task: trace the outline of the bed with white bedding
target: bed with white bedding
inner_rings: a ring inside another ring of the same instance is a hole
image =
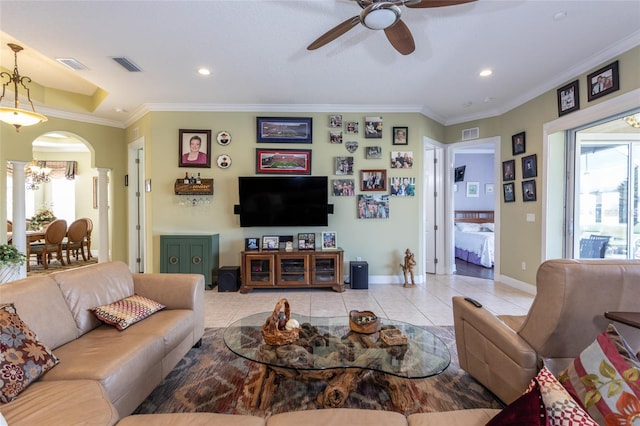
[[[488,268],[492,268],[494,264],[494,218],[493,211],[465,211],[457,210],[454,218],[455,226],[455,256],[462,260]]]

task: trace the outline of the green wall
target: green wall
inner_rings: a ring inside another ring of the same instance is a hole
[[[44,124],[24,128],[18,133],[8,125],[0,125],[0,188],[6,185],[5,160],[31,161],[31,142],[39,135],[54,131],[65,131],[73,133],[86,141],[92,151],[92,167],[111,168],[110,203],[112,259],[127,261],[127,206],[124,176],[127,172],[127,145],[143,137],[145,142],[146,177],[153,181],[152,192],[144,194],[147,204],[146,223],[149,230],[147,271],[159,271],[159,235],[167,233],[219,233],[221,240],[221,265],[238,265],[245,237],[269,234],[291,234],[329,230],[337,232],[339,246],[344,248],[346,262],[359,256],[368,261],[371,275],[401,275],[399,264],[406,248],[410,248],[419,259],[423,257],[421,216],[423,207],[422,157],[422,140],[424,136],[446,143],[458,142],[463,128],[480,127],[480,138],[501,136],[501,162],[511,158],[511,135],[526,131],[527,155],[538,154],[539,170],[542,170],[543,125],[558,118],[556,93],[554,89],[500,116],[445,127],[418,113],[342,113],[344,121],[359,121],[361,133],[352,138],[345,134],[344,140],[356,140],[361,145],[354,154],[356,173],[353,178],[357,181],[360,169],[387,169],[389,176],[412,176],[417,178],[417,193],[415,198],[391,198],[389,220],[357,220],[355,197],[329,197],[336,209],[326,228],[288,228],[284,229],[240,228],[237,216],[233,214],[233,205],[237,203],[237,176],[255,174],[255,148],[264,147],[312,149],[312,174],[334,177],[333,157],[349,155],[343,145],[329,143],[328,117],[341,111],[307,113],[221,112],[150,112],[124,129],[52,117]],[[515,203],[501,204],[501,266],[503,275],[525,283],[534,283],[542,251],[541,196],[535,202],[523,203],[520,196]],[[314,121],[312,145],[256,144],[255,116],[311,116]],[[223,147],[212,141],[212,169],[190,169],[178,167],[178,129],[211,129],[213,135],[222,130],[230,132],[233,138],[230,145]],[[593,102],[586,102],[586,73],[579,76],[581,109],[609,100],[640,87],[640,46],[593,68],[597,69],[616,59],[620,60],[620,90]],[[185,171],[202,172],[204,177],[214,179],[215,193],[211,204],[197,207],[182,207],[173,193],[174,183]],[[412,170],[390,170],[391,130],[393,126],[409,126],[409,144],[405,149],[413,151],[415,162]],[[364,139],[362,131],[364,116],[383,116],[385,126],[383,139]],[[363,147],[376,144],[384,148],[381,160],[365,160]],[[234,164],[228,169],[218,169],[214,158],[223,153],[230,155]],[[0,196],[0,221],[6,216],[5,199]],[[535,213],[536,222],[525,222],[526,213]],[[539,175],[537,181],[538,189],[546,184]],[[524,261],[528,268],[523,272],[519,264]]]

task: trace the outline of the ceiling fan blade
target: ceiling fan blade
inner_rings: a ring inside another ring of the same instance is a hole
[[[395,24],[389,27],[384,30],[386,36],[389,41],[396,50],[403,55],[407,55],[411,53],[415,50],[415,42],[409,29],[402,20],[398,20]]]
[[[473,2],[478,0],[420,0],[414,1],[408,0],[404,5],[409,8],[428,8],[443,7]]]
[[[313,42],[306,48],[309,50],[314,50],[334,40],[348,31],[360,23],[360,19],[358,15],[355,16],[344,21],[328,31]]]

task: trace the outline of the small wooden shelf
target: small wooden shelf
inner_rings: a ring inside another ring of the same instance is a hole
[[[201,179],[201,184],[185,184],[183,179],[177,179],[174,186],[175,194],[178,195],[213,195],[214,191],[213,183],[213,179]]]

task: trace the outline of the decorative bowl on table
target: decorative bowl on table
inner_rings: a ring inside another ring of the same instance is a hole
[[[371,311],[360,311],[352,310],[349,314],[349,325],[351,330],[358,333],[369,334],[379,331],[381,324],[380,318],[379,318]]]

